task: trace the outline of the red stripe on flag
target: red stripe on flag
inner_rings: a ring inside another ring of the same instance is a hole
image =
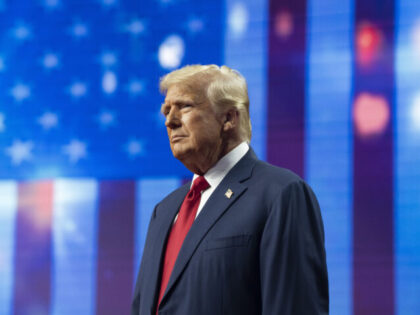
[[[134,277],[133,273],[134,263],[135,191],[135,183],[132,181],[101,181],[99,187],[99,224],[98,247],[97,276],[96,314],[101,315],[129,314],[132,294]]]
[[[53,183],[50,181],[40,181],[36,182],[27,182],[18,184],[18,204],[16,226],[15,282],[14,289],[14,314],[49,314],[50,306],[50,298],[51,290],[50,286],[51,264],[51,230],[53,195]]]

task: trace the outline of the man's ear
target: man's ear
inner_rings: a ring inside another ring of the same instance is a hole
[[[234,130],[238,125],[239,119],[239,113],[237,109],[235,108],[231,108],[225,113],[224,118],[223,130],[226,132]]]

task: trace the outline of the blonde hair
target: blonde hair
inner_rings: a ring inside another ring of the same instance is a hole
[[[239,72],[226,66],[208,65],[189,65],[168,74],[161,78],[160,83],[160,92],[165,95],[170,87],[174,85],[180,85],[184,88],[192,92],[202,91],[204,95],[210,103],[214,105],[217,110],[229,109],[233,107],[237,109],[239,113],[239,135],[241,139],[250,142],[251,136],[251,125],[249,113],[249,101],[246,80]]]

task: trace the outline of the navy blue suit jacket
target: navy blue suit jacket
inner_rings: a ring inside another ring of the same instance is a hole
[[[257,159],[252,149],[236,164],[215,190],[196,219],[184,241],[159,308],[159,314],[174,315],[260,315],[304,315],[327,314],[329,309],[328,286],[323,226],[318,203],[310,187],[300,178],[290,171],[270,165]],[[132,315],[155,315],[160,283],[160,273],[167,236],[171,226],[190,185],[186,184],[169,195],[156,206],[151,218],[132,306]],[[229,188],[233,193],[229,199],[225,194]]]

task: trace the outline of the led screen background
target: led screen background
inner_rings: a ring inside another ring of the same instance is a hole
[[[318,197],[324,218],[332,314],[419,314],[420,305],[420,5],[416,0],[372,1],[297,0],[293,1],[222,0],[208,1],[172,0],[69,0],[2,1],[0,7],[0,315],[71,314],[127,314],[150,215],[157,202],[192,176],[170,153],[160,109],[159,78],[167,72],[187,64],[225,64],[240,71],[248,80],[253,128],[252,147],[260,158],[274,164],[292,169],[310,183]]]

